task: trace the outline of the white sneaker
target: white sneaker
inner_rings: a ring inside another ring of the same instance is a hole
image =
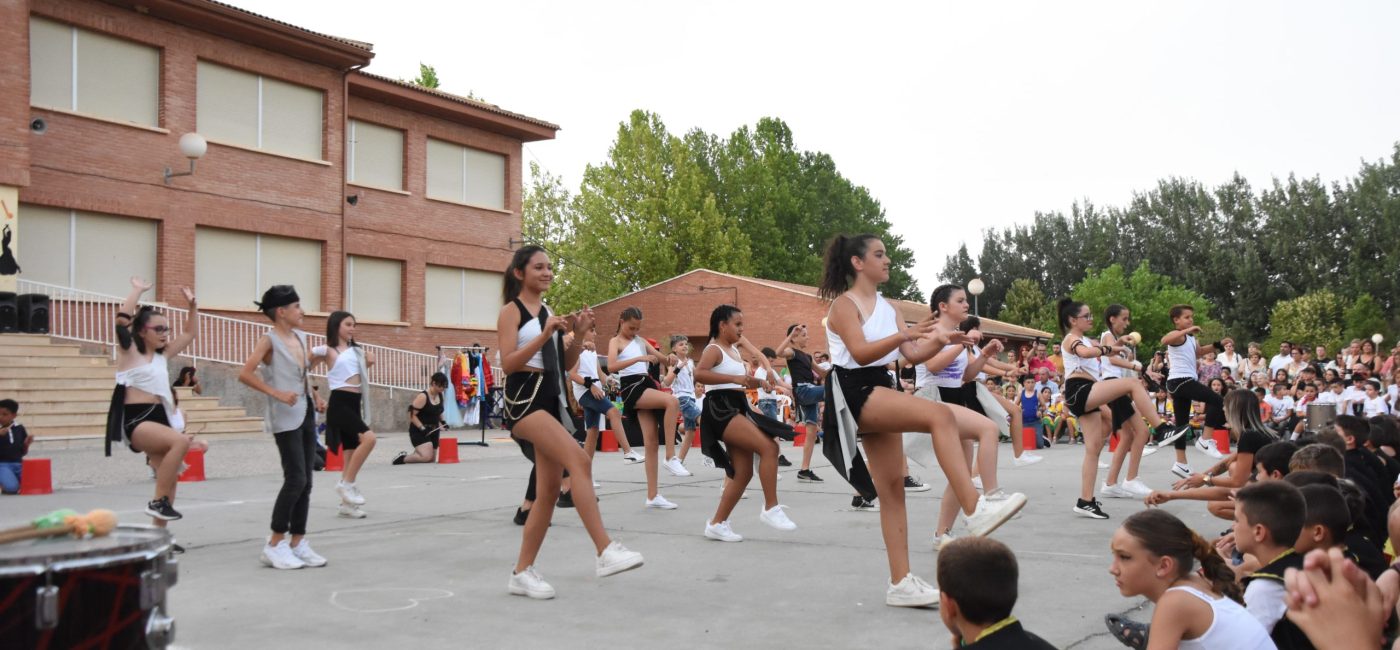
[[[1120,487],[1134,497],[1140,498],[1144,498],[1151,494],[1153,490],[1139,479],[1132,479],[1124,482]]]
[[[650,508],[670,510],[675,509],[678,507],[676,503],[671,502],[658,493],[656,497],[649,499],[645,502],[646,507]]]
[[[339,507],[338,512],[338,516],[343,518],[360,519],[366,518],[367,514],[362,510],[358,506],[346,503],[342,503]]]
[[[606,577],[642,566],[644,562],[643,557],[640,553],[628,549],[618,542],[614,540],[604,549],[603,553],[598,556],[596,566],[596,577]]]
[[[708,456],[704,456],[702,463],[704,467],[712,469],[716,468],[713,459]]]
[[[593,481],[593,486],[595,490],[601,488],[601,484],[597,481]]]
[[[1189,466],[1183,463],[1177,462],[1171,468],[1172,473],[1182,478],[1188,478],[1194,473]]]
[[[950,530],[941,535],[935,534],[933,538],[933,550],[940,551],[947,545],[957,538],[955,536]]]
[[[887,606],[904,607],[936,607],[939,602],[939,591],[921,579],[911,573],[903,578],[898,584],[890,584],[887,591],[886,602]]]
[[[291,548],[291,551],[296,558],[304,563],[308,567],[323,567],[327,565],[327,560],[315,552],[307,541],[303,538],[299,544]]]
[[[1223,458],[1223,454],[1218,449],[1214,441],[1207,441],[1206,437],[1201,437],[1196,442],[1196,448],[1212,458],[1219,459]]]
[[[1133,498],[1134,495],[1119,485],[1117,484],[1109,484],[1105,483],[1100,487],[1099,494],[1106,498]]]
[[[553,587],[547,583],[532,565],[519,573],[513,573],[508,584],[508,592],[513,595],[520,595],[535,599],[552,599],[556,595]]]
[[[788,518],[784,511],[786,506],[776,504],[773,508],[762,511],[759,516],[760,520],[771,527],[780,530],[790,531],[796,529],[797,525]]]
[[[628,452],[622,456],[625,463],[632,464],[643,463],[645,459],[643,455],[634,449],[634,450]]]
[[[998,488],[990,492],[985,493],[982,498],[988,501],[994,502],[1010,500],[1011,494],[1006,492],[1003,488],[999,487]]]
[[[1027,499],[1023,493],[1012,493],[1005,501],[990,501],[984,498],[979,498],[978,504],[974,512],[970,515],[963,514],[963,518],[970,535],[979,537],[988,535],[1011,518],[1025,506]]]
[[[1110,469],[1110,463],[1102,461],[1099,461],[1097,465],[1099,469]]]
[[[353,484],[348,484],[342,481],[338,481],[336,485],[336,491],[343,503],[357,506],[365,504],[365,499],[358,492]]]
[[[1044,460],[1042,456],[1035,454],[1028,452],[1023,452],[1021,456],[1013,458],[1013,467],[1024,467],[1038,463]]]
[[[704,533],[705,538],[726,542],[739,542],[743,540],[742,536],[732,531],[728,521],[713,523],[707,522]]]
[[[663,464],[667,470],[673,475],[679,477],[688,477],[692,475],[684,466],[678,457],[673,457],[666,460]]]
[[[260,560],[264,565],[281,570],[301,569],[307,564],[293,554],[288,539],[284,537],[277,545],[265,545]]]
[[[1155,453],[1160,449],[1158,447],[1149,443],[1149,444],[1145,446],[1143,451],[1140,457],[1146,457]]]
[[[980,476],[972,477],[971,481],[975,488],[979,490],[983,489],[982,481]]]

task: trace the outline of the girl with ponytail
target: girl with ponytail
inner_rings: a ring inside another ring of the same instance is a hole
[[[886,605],[928,607],[938,602],[938,591],[910,571],[905,500],[903,432],[931,433],[933,451],[973,536],[985,536],[1009,520],[1025,504],[1025,497],[996,500],[979,497],[962,454],[957,421],[950,407],[902,393],[886,367],[902,358],[911,363],[922,364],[950,344],[961,345],[973,341],[965,333],[937,331],[933,316],[908,326],[878,291],[879,285],[889,279],[891,263],[881,239],[873,234],[848,237],[836,236],[828,246],[819,294],[832,301],[826,325],[832,368],[826,382],[823,453],[838,472],[858,491],[857,502],[878,497],[882,531],[890,569]]]
[[[1242,604],[1242,593],[1233,572],[1212,545],[1174,516],[1164,511],[1155,509],[1139,512],[1126,519],[1111,540],[1112,561],[1109,569],[1123,597],[1145,597],[1155,604],[1149,635],[1146,627],[1115,615],[1107,616],[1108,627],[1120,641],[1134,648],[1201,650],[1225,648],[1232,650],[1273,650],[1276,646],[1263,626]]]

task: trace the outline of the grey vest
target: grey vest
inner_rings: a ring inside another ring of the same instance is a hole
[[[303,362],[300,369],[295,357],[274,331],[266,334],[272,344],[271,364],[265,363],[261,366],[263,380],[272,388],[299,393],[300,397],[294,405],[290,406],[269,396],[267,413],[265,419],[268,430],[274,434],[298,429],[304,421],[307,412],[310,387],[308,374],[310,351],[307,345],[307,334],[300,330],[293,330],[301,345]]]

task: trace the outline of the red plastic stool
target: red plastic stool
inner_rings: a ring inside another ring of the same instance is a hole
[[[22,460],[20,492],[21,495],[35,495],[52,493],[51,459],[45,458],[27,458]]]
[[[1032,449],[1032,450],[1037,448],[1037,442],[1034,428],[1030,427],[1023,427],[1022,431],[1023,443],[1023,449]]]
[[[691,447],[694,448],[701,448],[701,437],[697,428],[693,435]]]
[[[196,482],[205,480],[205,473],[204,452],[200,450],[188,450],[184,458],[184,462],[188,467],[179,475],[178,480],[181,482]]]
[[[1217,448],[1220,453],[1226,455],[1230,454],[1229,444],[1230,442],[1228,429],[1213,429],[1213,437]]]
[[[1120,441],[1120,437],[1117,432],[1110,435],[1109,442],[1109,452],[1115,452],[1118,446]]]
[[[618,452],[619,446],[613,431],[609,429],[604,429],[600,431],[600,442],[601,446],[600,451],[605,452]]]
[[[343,461],[341,449],[331,449],[327,448],[324,471],[343,471]]]
[[[438,464],[454,464],[459,463],[459,457],[458,438],[454,437],[441,437],[438,453]]]

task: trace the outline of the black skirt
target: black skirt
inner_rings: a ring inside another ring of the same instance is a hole
[[[873,500],[877,495],[872,479],[856,444],[858,433],[858,423],[865,403],[876,388],[882,387],[899,390],[893,376],[882,366],[847,369],[834,365],[825,385],[825,408],[823,418],[824,431],[822,453],[845,480],[862,496]],[[841,405],[856,424],[853,429],[843,422]],[[838,405],[834,392],[838,385],[844,402]]]
[[[624,375],[620,381],[620,396],[622,400],[624,414],[629,417],[637,410],[637,404],[647,389],[660,390],[660,386],[655,379],[646,374]]]
[[[723,434],[732,419],[736,417],[746,417],[756,425],[761,432],[770,437],[791,440],[795,437],[795,430],[785,423],[777,421],[751,409],[745,391],[738,389],[723,389],[706,392],[700,417],[701,451],[732,478],[735,473],[725,447],[722,443]]]
[[[357,441],[359,435],[371,428],[362,420],[361,407],[362,394],[338,389],[331,392],[326,411],[327,446],[332,449],[338,449],[344,446],[352,448],[358,445],[345,444],[347,439],[353,438]]]
[[[1131,397],[1127,395],[1123,395],[1109,403],[1109,407],[1112,414],[1112,430],[1117,431],[1121,429],[1125,423],[1129,422],[1136,414],[1135,407]]]
[[[517,372],[507,375],[505,389],[505,404],[503,408],[503,421],[507,429],[536,411],[545,411],[551,414],[555,419],[559,419],[560,405],[558,388],[555,382],[547,381],[544,372]]]

